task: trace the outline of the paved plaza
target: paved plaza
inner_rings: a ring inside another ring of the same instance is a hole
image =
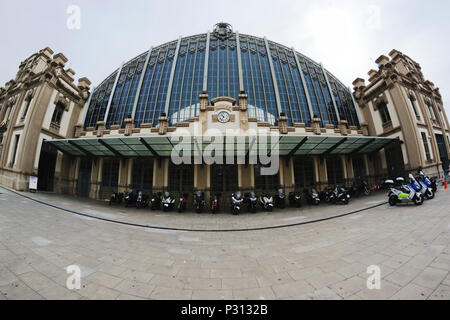
[[[228,214],[208,215],[151,212],[148,208],[138,212],[136,208],[110,207],[102,203],[51,194],[24,195],[87,215],[82,216],[40,203],[0,187],[0,299],[262,299],[450,299],[450,191],[440,190],[436,198],[419,207],[413,205],[391,208],[382,202],[387,199],[383,193],[354,200],[348,207],[324,205],[316,208],[291,209],[270,213],[247,214],[235,217]],[[66,267],[77,264],[81,270],[81,290],[69,290],[66,286],[67,276]],[[372,265],[381,269],[381,289],[367,289],[368,269]],[[345,216],[317,222],[312,221],[371,207],[377,207]],[[157,227],[148,228],[105,221],[97,218]],[[243,231],[229,231],[235,229],[277,228]],[[170,228],[197,230],[193,231],[170,230]]]

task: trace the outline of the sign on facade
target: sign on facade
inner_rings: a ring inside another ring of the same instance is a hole
[[[32,176],[30,176],[29,179],[29,191],[32,192],[36,192],[37,190],[38,181],[38,177]]]

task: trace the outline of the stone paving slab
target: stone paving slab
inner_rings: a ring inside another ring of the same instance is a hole
[[[324,299],[328,300],[341,299],[450,299],[450,192],[440,191],[434,200],[425,202],[422,207],[410,206],[391,208],[385,205],[354,215],[315,223],[284,228],[242,232],[177,232],[136,227],[92,219],[82,219],[78,216],[31,201],[23,203],[20,195],[4,191],[0,217],[0,299],[189,299]],[[192,227],[207,227],[209,222],[224,227],[255,226],[272,223],[301,216],[309,216],[310,212],[298,212],[286,210],[268,214],[246,215],[235,217],[228,215],[178,215],[174,213],[156,217],[156,213],[140,211],[131,214],[163,224],[177,224]],[[70,290],[65,287],[68,275],[65,268],[74,264],[81,266],[81,290]],[[367,268],[372,265],[379,266],[381,273],[381,290],[368,290],[367,285]],[[103,205],[106,214],[113,214],[116,209],[128,218],[129,211]],[[324,206],[311,215],[328,214],[337,207]],[[89,210],[96,211],[96,203],[77,203],[79,207],[89,205]],[[67,199],[59,200],[70,206],[79,199]],[[53,194],[44,194],[48,201],[56,199]]]

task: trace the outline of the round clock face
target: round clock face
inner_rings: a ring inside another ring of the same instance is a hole
[[[222,123],[226,123],[230,121],[230,114],[227,112],[223,111],[218,114],[218,121]]]

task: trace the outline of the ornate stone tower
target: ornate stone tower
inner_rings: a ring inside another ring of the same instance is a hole
[[[5,131],[0,134],[0,184],[19,190],[28,190],[28,179],[30,175],[37,175],[40,168],[47,172],[46,178],[39,182],[41,187],[51,190],[53,185],[61,189],[68,188],[70,181],[64,177],[65,173],[61,172],[62,161],[68,161],[63,154],[54,150],[41,150],[44,140],[73,137],[75,125],[80,121],[81,114],[89,95],[90,81],[86,78],[81,78],[76,85],[74,79],[75,72],[71,69],[64,69],[68,59],[61,53],[53,55],[53,51],[47,47],[32,55],[21,63],[15,79],[8,81],[0,91],[0,121],[3,121]],[[59,183],[53,182],[60,179]]]
[[[419,64],[406,55],[396,50],[391,50],[389,57],[382,55],[376,60],[378,70],[369,70],[369,82],[367,86],[364,80],[359,78],[354,81],[354,95],[363,116],[368,123],[369,134],[374,136],[391,137],[397,137],[402,141],[401,152],[393,150],[392,154],[386,155],[386,162],[384,166],[388,173],[393,174],[397,171],[401,171],[401,161],[404,165],[404,171],[413,172],[422,167],[426,171],[432,175],[442,176],[444,170],[448,170],[450,145],[449,124],[439,89],[435,87],[433,83],[425,79]]]

